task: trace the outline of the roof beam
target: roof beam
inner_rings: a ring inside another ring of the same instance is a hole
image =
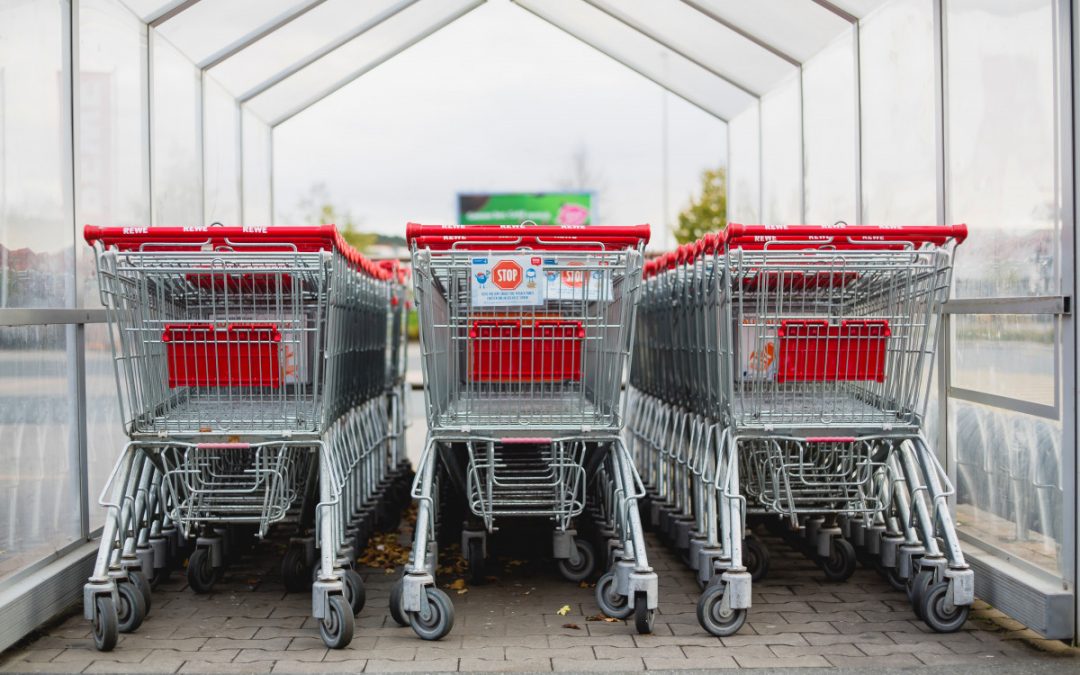
[[[379,66],[459,19],[486,2],[488,0],[474,0],[462,8],[409,39],[390,52],[354,71],[323,90],[290,109],[287,113],[280,115],[270,123],[271,129],[283,123]]]
[[[850,23],[858,23],[858,17],[844,10],[829,0],[811,0],[811,1],[836,15]]]
[[[202,70],[208,70],[295,20],[321,4],[327,0],[307,0],[307,1],[285,13],[271,20],[240,39],[226,46],[196,65]]]
[[[510,0],[517,6],[597,51],[655,84],[665,90],[713,117],[727,123],[729,120],[702,103],[674,89],[659,79],[646,73],[639,68],[616,55],[588,41],[570,29],[554,20],[535,11],[531,8],[515,0]]]
[[[717,14],[698,0],[680,0],[685,4],[712,20],[720,24],[780,58],[797,67],[801,67],[802,63],[800,60],[779,48],[745,30],[738,25]]]
[[[655,42],[669,51],[692,63],[698,67],[723,80],[747,94],[754,97],[760,97],[762,93],[730,76],[720,72],[690,55],[685,51],[675,47],[659,37],[651,30],[634,19],[619,12],[614,11],[595,0],[582,0],[587,4],[622,24]]]
[[[156,27],[198,3],[201,0],[172,0],[172,1],[147,18],[146,23],[151,27]]]
[[[292,75],[397,14],[420,0],[401,0],[368,21],[361,24],[348,33],[318,49],[240,95],[236,100],[241,104],[245,103]]]

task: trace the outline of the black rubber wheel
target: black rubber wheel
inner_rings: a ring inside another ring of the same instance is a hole
[[[116,606],[111,596],[107,595],[100,595],[95,598],[95,617],[93,623],[93,636],[95,648],[99,651],[107,652],[113,650],[118,640],[118,618]]]
[[[400,579],[394,583],[391,589],[389,597],[389,609],[391,617],[399,626],[406,627],[410,625],[408,619],[403,612],[401,608],[401,603],[403,588],[403,581]]]
[[[350,569],[345,569],[342,574],[342,579],[344,595],[349,604],[352,609],[354,616],[359,615],[365,605],[366,599],[366,589],[362,578],[360,574],[354,570]]]
[[[895,591],[906,591],[907,586],[906,579],[899,576],[899,571],[897,567],[885,567],[879,564],[877,569],[879,573],[889,584]]]
[[[328,615],[319,621],[319,628],[320,636],[329,649],[341,649],[349,645],[353,637],[355,625],[354,618],[348,601],[342,595],[331,595],[329,599],[329,610]]]
[[[857,560],[854,549],[848,541],[837,536],[831,543],[830,555],[826,557],[819,557],[818,562],[828,581],[837,582],[845,581],[851,577],[857,567]]]
[[[483,540],[478,538],[473,538],[468,541],[467,559],[469,570],[469,581],[471,585],[480,585],[484,583],[486,574],[486,563],[483,553]]]
[[[923,600],[927,590],[933,585],[934,575],[933,571],[929,569],[924,569],[910,579],[910,583],[908,587],[909,598],[914,612],[919,619],[924,618],[922,614]]]
[[[598,579],[595,589],[595,599],[600,610],[607,616],[619,619],[626,619],[635,611],[630,608],[627,596],[619,594],[615,588],[615,575],[611,572],[607,572]]]
[[[143,596],[139,589],[129,581],[120,580],[116,583],[119,601],[116,607],[117,625],[119,633],[130,633],[136,631],[141,625],[146,615],[146,609]]]
[[[698,621],[702,628],[711,634],[718,637],[728,637],[738,632],[746,622],[747,614],[747,609],[723,609],[723,597],[727,587],[723,583],[709,585],[700,597],[696,607]]]
[[[312,574],[307,562],[307,553],[304,547],[299,545],[290,545],[283,556],[281,572],[283,582],[288,592],[304,592],[310,590],[312,583]]]
[[[946,607],[946,597],[949,584],[949,580],[942,580],[925,589],[922,594],[921,601],[921,612],[924,622],[933,630],[938,633],[952,633],[960,630],[968,618],[970,606],[958,606]]]
[[[128,577],[134,586],[142,593],[146,612],[149,613],[151,606],[151,598],[152,590],[150,582],[146,578],[141,571],[135,570],[128,570]]]
[[[573,564],[570,559],[561,559],[557,561],[558,572],[568,581],[579,582],[589,578],[595,571],[595,555],[591,545],[582,538],[575,538],[574,543],[577,549],[579,559],[577,564]]]
[[[187,569],[187,582],[194,592],[201,594],[209,593],[219,578],[220,574],[219,570],[211,566],[209,548],[198,548],[192,552],[189,558]]]
[[[454,623],[454,608],[451,600],[447,594],[440,589],[429,586],[426,590],[426,608],[419,612],[408,612],[408,617],[415,633],[424,640],[438,640],[450,633]]]
[[[768,573],[770,562],[770,556],[768,550],[763,543],[754,537],[746,537],[743,542],[743,563],[747,570],[751,574],[752,582],[757,582],[763,579]]]
[[[647,608],[647,594],[643,591],[638,591],[635,595],[635,605],[634,610],[635,628],[639,634],[651,634],[653,631],[653,626],[655,614],[655,610]]]

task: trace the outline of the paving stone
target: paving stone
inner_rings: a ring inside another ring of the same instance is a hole
[[[268,673],[272,670],[274,663],[270,661],[235,663],[221,663],[206,661],[188,660],[181,667],[178,673]]]
[[[923,664],[913,654],[896,654],[884,659],[880,656],[854,656],[835,654],[824,654],[826,660],[837,668],[848,668],[860,670],[865,669],[879,669],[885,666],[891,668],[916,667]]]
[[[721,669],[738,667],[734,658],[730,656],[718,656],[703,658],[690,658],[684,659],[658,658],[647,656],[643,659],[647,670],[699,670],[710,671]]]
[[[964,664],[995,664],[1007,663],[1017,659],[1000,651],[992,650],[985,650],[980,652],[965,654],[913,654],[917,659],[926,665],[937,666],[942,666]]]
[[[553,648],[561,649],[578,646],[588,646],[597,647],[601,646],[616,647],[633,647],[642,644],[636,640],[642,637],[642,641],[652,645],[656,639],[671,639],[663,636],[647,635],[636,635],[618,634],[590,636],[583,631],[577,632],[573,635],[548,635],[548,645]],[[667,643],[654,643],[658,644],[669,644]]]
[[[212,651],[220,649],[253,649],[279,651],[285,651],[293,638],[244,639],[211,638],[201,647],[200,651]]]
[[[365,669],[367,662],[364,658],[350,661],[332,662],[313,662],[280,660],[275,662],[272,673],[276,674],[303,673],[359,673]]]
[[[767,645],[748,645],[740,647],[724,647],[724,646],[704,648],[688,646],[681,648],[687,659],[707,658],[713,656],[749,657],[762,658],[776,658],[776,656]]]
[[[835,645],[770,645],[771,651],[778,657],[794,657],[819,655],[828,656],[834,655],[857,656],[862,656],[866,655],[854,644],[837,644]]]
[[[177,668],[188,660],[197,660],[207,662],[227,663],[233,661],[239,653],[240,649],[232,649],[193,653],[162,649],[154,649],[142,662],[164,663],[168,662],[175,663]]]
[[[727,647],[735,647],[751,645],[786,645],[797,646],[809,644],[806,637],[801,633],[786,633],[761,635],[755,634],[738,634],[723,638],[719,638],[722,644]]]
[[[492,671],[503,672],[546,672],[552,669],[551,659],[543,658],[508,661],[500,661],[465,658],[461,658],[459,662],[459,671],[464,672],[488,672]]]
[[[385,672],[410,672],[423,673],[456,671],[458,667],[458,659],[450,659],[415,661],[398,661],[375,659],[369,659],[365,671],[374,673]]]
[[[359,656],[370,660],[389,661],[413,661],[418,653],[416,648],[397,648],[361,650],[344,649],[340,650],[329,650],[323,660],[328,662],[353,660]]]
[[[631,647],[616,647],[598,646],[593,649],[596,659],[617,659],[637,656],[641,657],[648,656],[656,658],[684,659],[684,654],[681,647],[673,645],[669,646]]]
[[[64,650],[51,661],[55,663],[68,663],[80,670],[96,660],[104,660],[121,663],[137,663],[143,661],[152,651],[148,649],[116,649],[106,654],[98,651],[88,644],[85,648],[75,648]]]
[[[830,667],[829,663],[823,656],[790,657],[786,658],[774,657],[740,656],[736,656],[735,660],[740,668],[798,668],[821,667]]]
[[[236,662],[278,661],[282,660],[316,662],[322,661],[329,650],[324,647],[320,649],[285,651],[279,651],[256,649],[242,649],[232,661]]]
[[[88,673],[175,673],[180,667],[183,662],[155,662],[127,663],[105,660],[97,660],[81,672]]]
[[[0,673],[4,672],[13,673],[66,673],[81,672],[82,668],[77,668],[69,663],[41,662],[14,661],[0,665]]]
[[[759,623],[754,620],[751,624],[757,633],[763,635],[786,633],[797,633],[801,634],[812,633],[836,633],[837,629],[832,624],[822,621],[809,621],[796,623],[782,624],[775,624]]]
[[[593,660],[585,661],[558,657],[552,659],[552,669],[558,672],[617,672],[641,670],[645,667],[642,658],[636,657],[602,660]]]
[[[594,656],[593,646],[581,646],[562,648],[539,647],[535,648],[512,646],[505,648],[505,659],[510,660],[518,660],[534,658],[550,658],[559,657],[592,660]]]

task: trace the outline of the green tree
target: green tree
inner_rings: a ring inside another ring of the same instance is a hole
[[[727,225],[727,185],[726,168],[706,169],[702,174],[702,183],[700,195],[691,199],[690,204],[678,215],[678,224],[674,233],[677,241],[681,244],[693,242],[700,238],[706,233],[719,231]]]

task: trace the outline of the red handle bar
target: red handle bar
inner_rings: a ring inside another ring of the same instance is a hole
[[[623,249],[637,246],[648,242],[650,237],[650,225],[616,226],[510,225],[427,225],[409,222],[406,229],[406,239],[410,245],[435,250],[448,250],[456,245],[460,248],[492,248],[522,246],[535,246],[539,248],[550,246],[572,246],[578,244],[600,243],[607,249]]]

